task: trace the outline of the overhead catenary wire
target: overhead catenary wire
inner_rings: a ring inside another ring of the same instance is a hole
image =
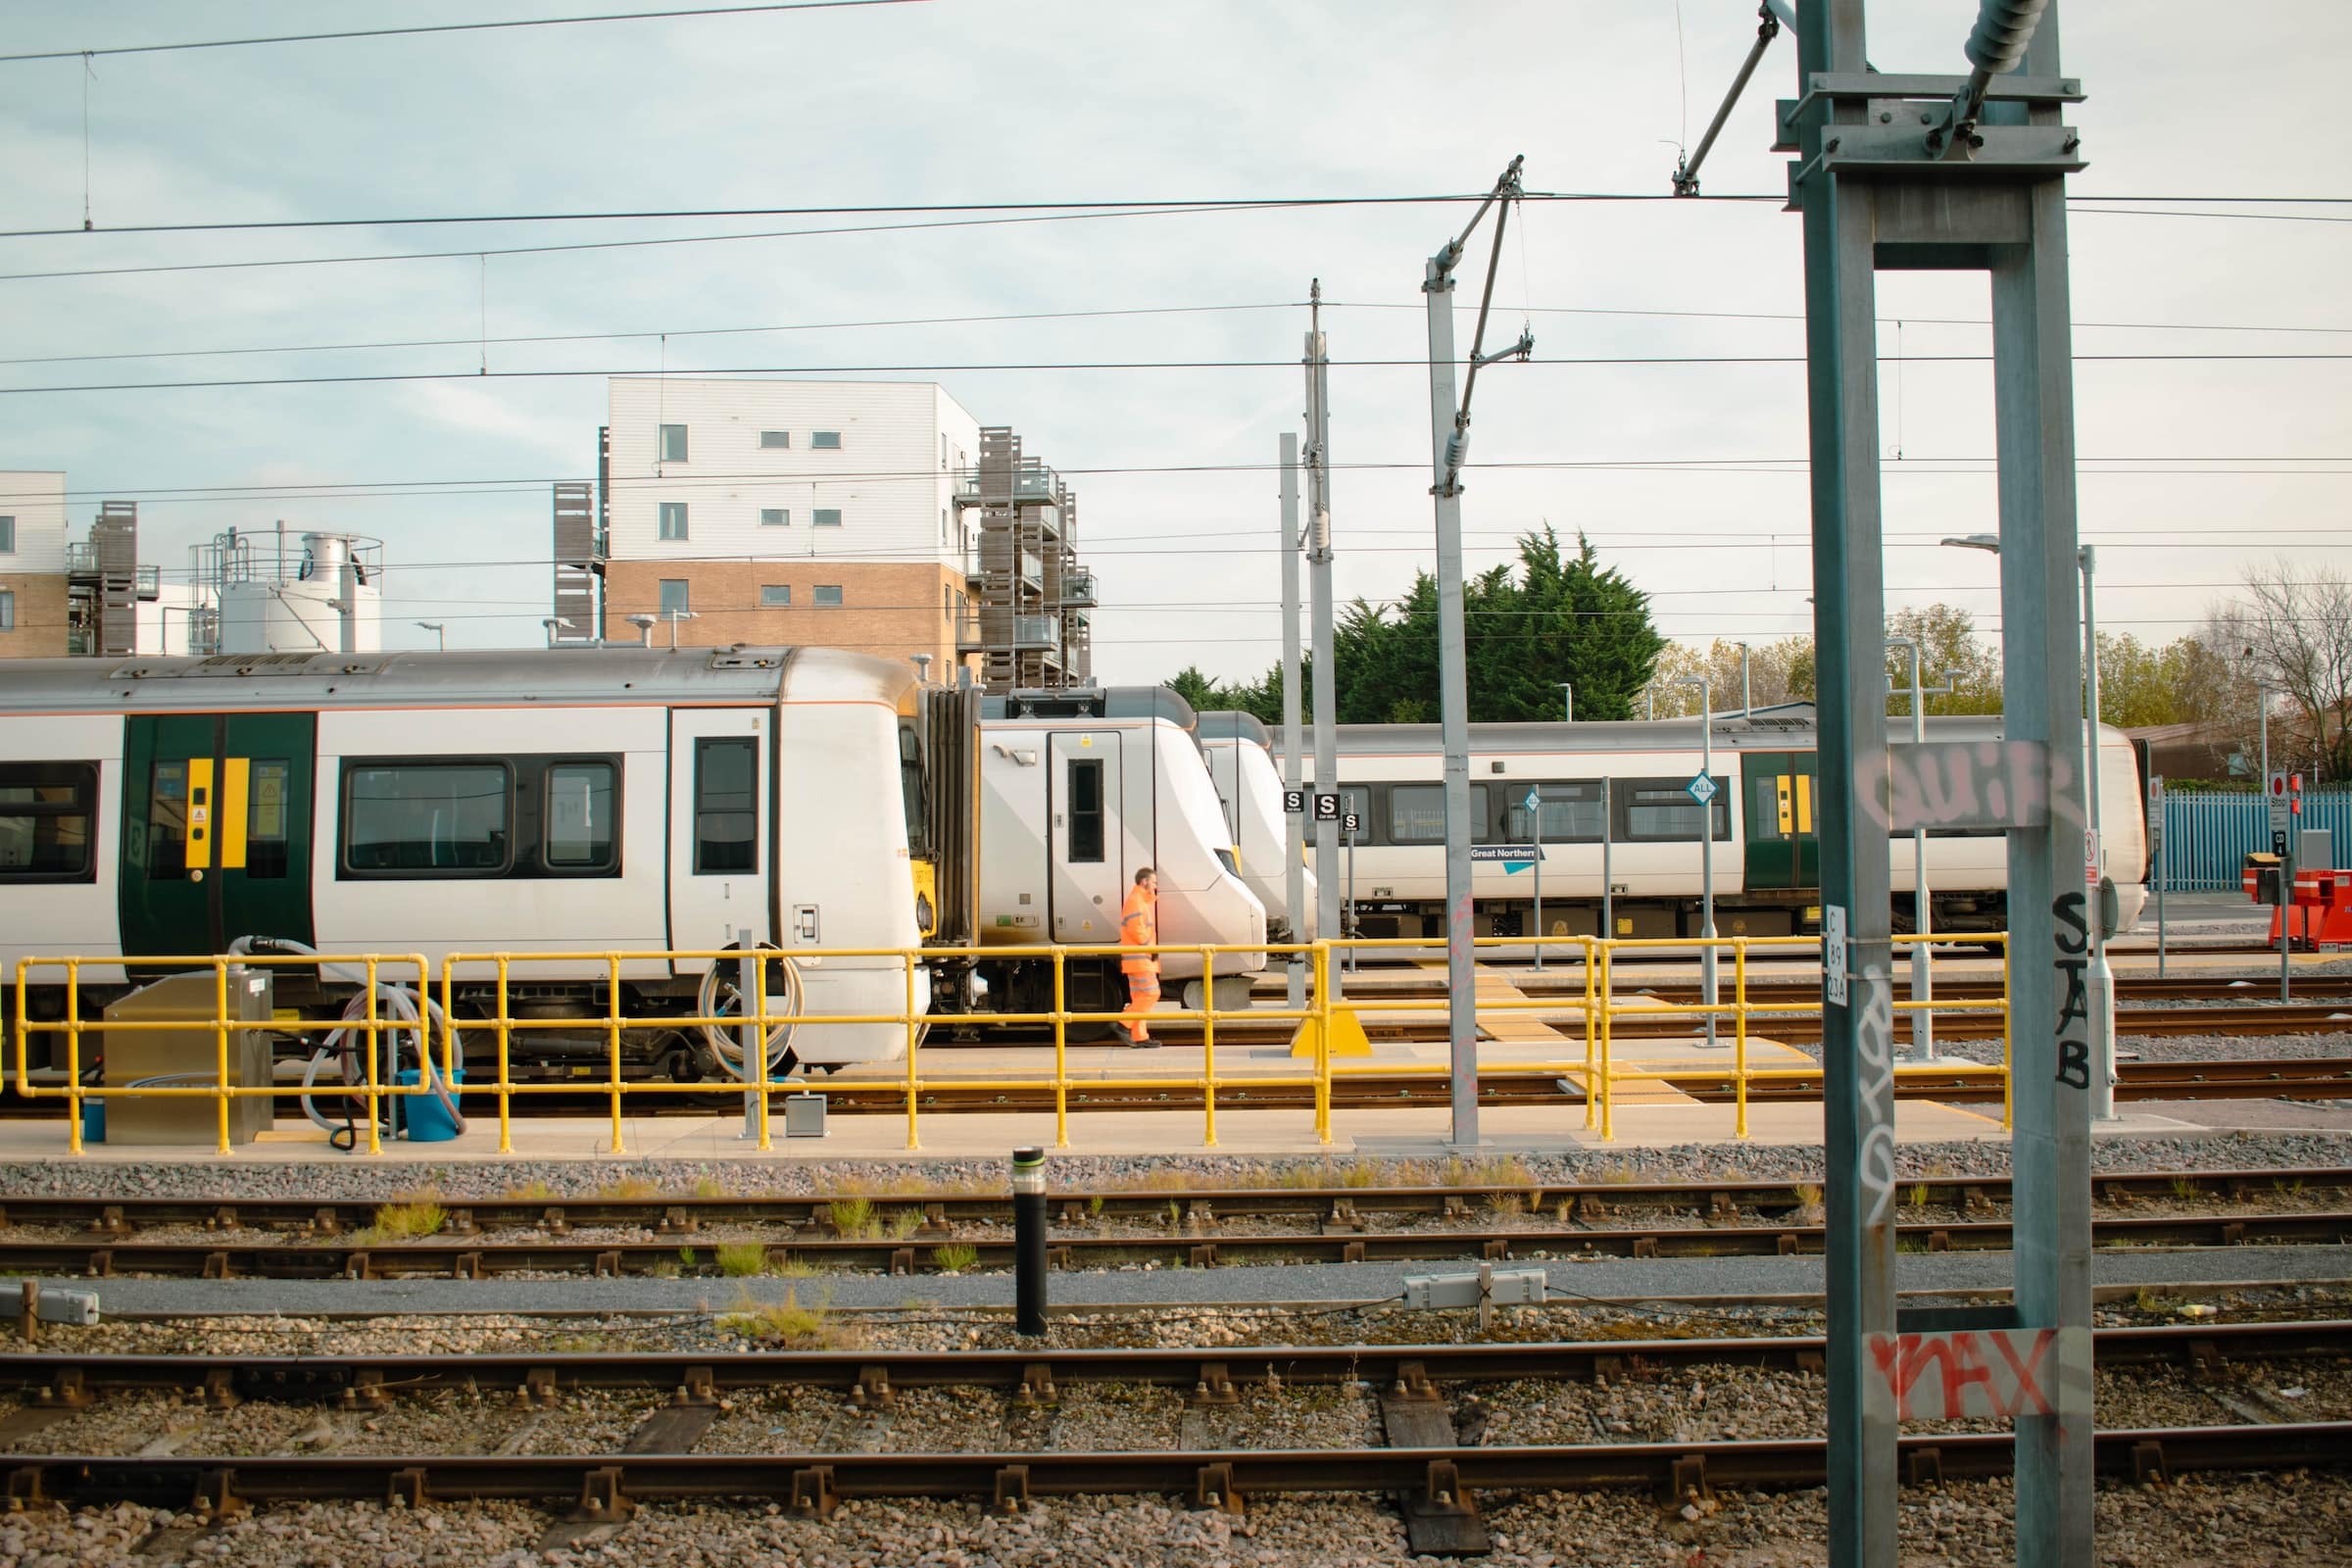
[[[922,3],[922,0],[777,0],[767,3],[423,24],[304,33],[190,40],[0,55],[0,65],[67,59],[150,54],[329,41],[349,41],[387,37],[520,29],[584,24],[810,11],[849,10],[879,6]]]

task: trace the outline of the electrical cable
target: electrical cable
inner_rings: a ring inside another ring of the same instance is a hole
[[[781,0],[769,3],[416,25],[314,33],[199,40],[0,55],[0,64],[95,57],[163,53],[279,44],[531,28],[591,24],[842,9],[915,3],[921,0]]]
[[[936,375],[995,372],[1097,372],[1297,369],[1296,360],[1144,360],[1129,361],[895,364],[690,368],[659,372],[638,368],[416,371],[113,383],[0,386],[0,395],[231,389],[293,386],[618,378],[735,378],[906,374]],[[1515,363],[1525,366],[1563,368],[1636,368],[1716,366],[1806,366],[1803,355],[1536,357]],[[2352,353],[2077,353],[2073,364],[2229,363],[2330,363],[2352,361]],[[1344,368],[1428,369],[1427,359],[1364,359],[1330,363]],[[1911,356],[1914,364],[1990,364],[1991,354]]]

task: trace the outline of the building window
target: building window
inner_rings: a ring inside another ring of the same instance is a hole
[[[12,554],[16,552],[16,518],[12,515],[0,515],[0,554]]]
[[[660,428],[661,462],[668,463],[683,463],[688,461],[688,445],[687,426],[683,424],[662,424]]]
[[[688,524],[688,506],[684,503],[660,503],[659,508],[659,538],[664,541],[683,541],[689,537]]]
[[[781,450],[790,448],[790,432],[785,430],[761,430],[759,435],[759,447],[763,450]]]
[[[941,453],[940,464],[942,471],[946,471],[949,466],[949,445],[948,438],[943,433],[941,437]]]
[[[817,584],[813,586],[812,601],[813,605],[821,607],[841,607],[844,602],[842,585]]]
[[[0,632],[15,630],[14,591],[0,590]]]
[[[761,609],[778,608],[788,608],[792,605],[790,584],[771,585],[761,585],[760,603]]]
[[[660,583],[660,595],[659,610],[664,614],[689,612],[690,607],[690,584],[688,580],[676,579],[662,579]]]
[[[72,762],[0,763],[0,882],[94,880],[90,831],[97,798],[97,771],[91,764]]]
[[[841,432],[818,430],[811,433],[810,445],[813,450],[840,450],[842,446]]]
[[[788,509],[770,508],[761,508],[758,516],[761,527],[780,527],[789,526],[790,517]]]
[[[840,526],[842,522],[842,514],[840,509],[813,509],[812,514],[812,525],[817,526]]]
[[[757,833],[757,743],[751,739],[704,738],[696,742],[694,874],[748,873],[756,868]]]
[[[510,771],[501,761],[347,763],[343,853],[345,869],[351,873],[419,877],[500,876],[508,867],[510,849]]]
[[[545,775],[543,817],[545,862],[551,870],[579,871],[611,870],[617,865],[615,826],[613,814],[614,767],[608,761],[551,763]]]

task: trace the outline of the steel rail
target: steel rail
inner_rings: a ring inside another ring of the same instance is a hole
[[[1702,1178],[1668,1182],[1528,1182],[1503,1179],[1419,1185],[1341,1185],[1254,1188],[1203,1186],[1172,1190],[1100,1189],[1075,1183],[1051,1194],[1062,1226],[1165,1214],[1176,1203],[1188,1223],[1243,1217],[1295,1217],[1356,1228],[1370,1214],[1463,1214],[1502,1201],[1532,1212],[1567,1203],[1580,1218],[1593,1220],[1620,1213],[1689,1210],[1720,1219],[1784,1214],[1819,1202],[1819,1182]],[[831,1231],[840,1215],[859,1215],[884,1230],[894,1215],[918,1214],[933,1230],[913,1232],[912,1240],[932,1240],[955,1222],[1009,1224],[1012,1210],[1009,1192],[844,1192],[810,1195],[514,1196],[475,1198],[429,1196],[442,1210],[443,1235],[524,1227],[561,1233],[571,1227],[631,1227],[691,1240],[705,1227],[735,1223]],[[15,1227],[64,1227],[121,1240],[164,1227],[292,1231],[326,1236],[365,1229],[399,1200],[192,1197],[98,1198],[24,1195],[0,1198],[0,1241]],[[2352,1166],[2180,1171],[2112,1171],[2092,1175],[2094,1198],[2103,1204],[2256,1198],[2352,1190]],[[1995,1172],[1923,1176],[1904,1181],[1901,1197],[1907,1205],[1987,1213],[2012,1196],[2010,1175]],[[989,1180],[1003,1174],[992,1160]]]
[[[1569,1342],[919,1350],[884,1349],[728,1352],[628,1349],[604,1352],[470,1351],[463,1356],[358,1354],[253,1356],[51,1352],[0,1355],[0,1387],[32,1396],[37,1406],[77,1408],[108,1393],[166,1390],[200,1396],[216,1406],[246,1400],[385,1405],[401,1395],[456,1389],[527,1394],[542,1401],[569,1390],[685,1390],[688,1400],[781,1387],[832,1390],[880,1405],[902,1389],[993,1388],[1024,1401],[1051,1404],[1063,1385],[1116,1383],[1178,1389],[1200,1403],[1226,1403],[1237,1387],[1249,1384],[1348,1386],[1390,1391],[1443,1384],[1592,1380],[1641,1367],[1734,1366],[1773,1372],[1819,1373],[1825,1341],[1816,1335]],[[2100,1328],[2093,1334],[2096,1365],[2215,1370],[2227,1364],[2340,1357],[2352,1351],[2352,1319]]]
[[[1679,1496],[1685,1487],[1777,1489],[1816,1487],[1827,1477],[1827,1444],[1818,1439],[1656,1444],[1297,1450],[1204,1449],[1152,1452],[683,1454],[131,1457],[32,1456],[0,1460],[9,1495],[18,1504],[128,1500],[220,1514],[250,1504],[354,1498],[407,1502],[492,1498],[572,1502],[581,1518],[618,1521],[638,1502],[742,1497],[823,1519],[846,1497],[977,1496],[1003,1509],[1041,1494],[1180,1494],[1204,1506],[1240,1511],[1250,1497],[1292,1493],[1404,1493],[1452,1497],[1469,1491],[1643,1489]],[[2336,1468],[2352,1462],[2352,1422],[2106,1431],[2095,1435],[2092,1460],[2100,1475],[2150,1480],[2183,1472]],[[2001,1434],[1909,1434],[1899,1440],[1908,1480],[2008,1475],[2016,1442]]]
[[[209,1278],[480,1278],[528,1273],[714,1278],[725,1273],[713,1247],[685,1242],[428,1240],[370,1244],[349,1240],[277,1244],[120,1242],[84,1239],[56,1242],[0,1242],[0,1271],[15,1274]],[[1074,1270],[1149,1262],[1194,1267],[1269,1263],[1618,1257],[1733,1257],[1817,1254],[1825,1246],[1823,1226],[1763,1224],[1578,1227],[1554,1226],[1354,1233],[1228,1234],[1172,1227],[1167,1235],[1104,1235],[1059,1230],[1048,1240],[1052,1265]],[[2199,1248],[2352,1244],[2352,1211],[2205,1216],[2101,1216],[2092,1222],[2093,1245],[2114,1248]],[[812,1235],[763,1241],[762,1272],[785,1262],[911,1274],[1012,1264],[1014,1242],[1000,1229],[988,1235],[910,1237]],[[1934,1221],[1901,1225],[1902,1245],[1923,1251],[2001,1251],[2011,1247],[2007,1220]]]

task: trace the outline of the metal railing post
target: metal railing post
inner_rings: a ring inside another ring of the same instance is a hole
[[[1203,1058],[1202,1081],[1204,1107],[1204,1148],[1216,1148],[1214,1053],[1215,1047],[1214,950],[1204,945],[1200,950],[1203,965]]]
[[[611,1153],[624,1153],[621,1079],[621,1021],[619,996],[620,955],[609,953],[605,956],[608,968],[608,1024],[611,1078],[609,1091],[612,1122]]]
[[[914,966],[909,956],[905,967],[905,1021],[906,1030],[906,1149],[911,1152],[920,1149],[917,1121],[918,1072],[917,1064],[918,1029],[915,1000]]]
[[[366,959],[366,1004],[365,1019],[367,1034],[368,1138],[368,1151],[370,1155],[381,1154],[381,1076],[379,1056],[380,1039],[377,1028],[376,959],[371,956]],[[225,1152],[226,1126],[224,1121],[222,1132]],[[225,1028],[221,1034],[225,1043]]]
[[[752,986],[752,1000],[756,1020],[752,1038],[757,1058],[755,1085],[756,1102],[753,1128],[756,1151],[763,1152],[771,1151],[767,1040],[769,1030],[768,1002],[764,987],[765,961],[754,949],[753,956],[748,961]]]
[[[1600,1007],[1600,1054],[1598,1083],[1601,1105],[1601,1136],[1603,1141],[1613,1141],[1613,1068],[1611,1043],[1613,1016],[1613,960],[1616,942],[1612,938],[1603,948]]]
[[[1747,973],[1747,940],[1743,937],[1734,938],[1735,970],[1736,1087],[1736,1139],[1748,1138],[1748,1070],[1747,1050],[1748,1001],[1745,989]]]
[[[1586,1130],[1594,1130],[1597,1122],[1597,1107],[1594,1096],[1594,1079],[1597,1040],[1597,1023],[1594,1015],[1597,956],[1593,938],[1584,938],[1584,997],[1583,1001],[1585,1058],[1583,1093]]]
[[[1057,946],[1052,959],[1054,1021],[1055,1148],[1069,1149],[1066,1043],[1067,1011],[1065,951]]]
[[[500,1153],[512,1153],[511,1099],[513,1088],[511,1073],[511,1033],[509,976],[510,962],[508,956],[501,953],[497,957],[496,1036],[497,1050]]]
[[[1332,1111],[1333,1094],[1330,1046],[1331,1014],[1331,943],[1327,938],[1316,945],[1314,955],[1316,1040],[1315,1074],[1319,1144],[1328,1146],[1332,1141]]]
[[[81,1030],[79,1010],[79,961],[69,957],[66,964],[67,1004],[67,1054],[69,1084],[69,1108],[72,1114],[70,1129],[70,1152],[78,1155],[85,1153],[80,1109],[80,1077],[79,1045]],[[20,998],[20,1024],[24,1016]],[[106,1104],[106,1097],[100,1096],[101,1106]]]

